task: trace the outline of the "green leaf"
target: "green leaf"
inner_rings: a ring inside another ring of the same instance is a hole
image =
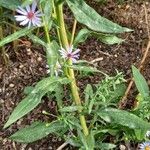
[[[99,148],[101,150],[111,150],[117,147],[116,146],[116,145],[110,143],[106,143],[98,142],[96,144],[96,148]]]
[[[59,111],[64,112],[74,112],[82,109],[84,107],[80,106],[66,106],[68,107],[64,107],[59,110]]]
[[[22,6],[23,7],[29,5],[31,5],[33,2],[33,0],[24,0]]]
[[[117,24],[116,24],[101,16],[92,8],[86,4],[83,0],[67,0],[65,1],[69,4],[68,5],[74,14],[75,18],[81,23],[85,25],[91,29],[95,31],[107,33],[120,33],[133,31],[127,28],[123,27],[122,27]]]
[[[46,47],[47,44],[45,42],[35,35],[31,34],[28,34],[30,35],[26,35],[35,43],[37,43],[45,47]]]
[[[30,126],[28,126],[18,131],[14,134],[10,136],[10,140],[11,139],[17,142],[26,143],[30,143],[38,140],[43,138],[52,133],[54,133],[65,129],[65,126],[63,122],[61,121],[54,121],[47,125],[46,123],[42,122],[35,122]]]
[[[123,42],[124,40],[120,38],[116,37],[118,36],[107,34],[99,33],[91,31],[85,28],[86,29],[81,29],[75,38],[74,43],[75,47],[76,46],[80,43],[84,42],[89,36],[93,36],[95,37],[102,42],[106,44],[112,45],[115,44],[119,44]]]
[[[107,34],[97,34],[96,37],[101,41],[106,44],[112,45],[115,44],[119,44],[123,42],[124,40],[120,38],[116,37],[118,36]]]
[[[50,0],[46,1],[48,0],[44,0],[40,1],[40,3],[41,4],[44,16],[43,19],[44,17],[44,22],[49,29],[50,30],[52,23],[52,12],[53,4],[52,0],[48,1]]]
[[[97,114],[103,119],[107,122],[120,125],[125,126],[131,129],[138,129],[142,130],[146,129],[150,129],[150,124],[147,122],[143,120],[137,116],[133,114],[123,110],[120,110],[112,108],[105,108],[107,109],[100,110]]]
[[[4,7],[8,9],[14,10],[19,6],[21,5],[21,2],[18,0],[0,0],[0,6]]]
[[[95,72],[100,73],[105,74],[95,68],[89,66],[77,65],[64,65],[67,67],[71,68],[75,70],[86,72],[88,72],[95,73],[93,72],[97,73]]]
[[[50,68],[50,71],[51,75],[54,75],[54,72],[56,64],[58,60],[58,53],[57,53],[59,49],[59,46],[56,41],[52,41],[49,45],[48,43],[46,47],[46,52],[47,56],[46,54],[47,58],[47,61]]]
[[[0,47],[4,46],[4,45],[13,41],[28,34],[33,30],[33,28],[31,29],[26,28],[22,29],[6,37],[0,41]]]
[[[19,103],[10,116],[9,119],[4,126],[4,128],[8,127],[9,126],[16,121],[25,115],[32,110],[41,102],[41,98],[48,92],[50,92],[54,91],[57,85],[57,83],[59,83],[63,84],[68,83],[68,79],[64,78],[53,78],[47,77],[49,78],[46,78],[37,83],[37,84],[30,94],[24,99]]]
[[[147,83],[144,77],[143,76],[136,67],[132,66],[132,70],[135,83],[137,88],[139,92],[142,96],[144,98],[149,96],[149,88]]]
[[[91,85],[89,84],[88,84],[85,89],[84,91],[85,97],[85,104],[87,107],[89,103],[93,96],[93,89]]]
[[[31,93],[34,88],[33,86],[29,86],[25,87],[25,88],[23,92],[25,92],[23,93],[27,95]]]
[[[74,44],[72,45],[76,46],[80,43],[83,43],[88,37],[91,33],[92,31],[89,30],[85,28],[86,29],[81,29],[77,35],[74,40]]]

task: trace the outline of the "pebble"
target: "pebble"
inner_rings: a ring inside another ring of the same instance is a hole
[[[0,99],[0,104],[3,104],[4,102],[4,100],[2,99]]]
[[[9,83],[9,87],[13,88],[15,85],[11,83],[10,85]]]
[[[123,145],[121,145],[119,146],[120,150],[126,150],[126,147]]]
[[[43,58],[39,57],[38,56],[37,61],[41,62],[43,60],[41,59]]]
[[[19,67],[20,69],[24,67],[25,66],[21,64]]]

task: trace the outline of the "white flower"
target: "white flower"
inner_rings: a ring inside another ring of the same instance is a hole
[[[143,142],[143,143],[139,145],[140,150],[150,150],[150,142]]]
[[[146,133],[146,137],[150,137],[150,131],[147,131]]]
[[[69,60],[67,59],[71,59],[74,64],[77,60],[78,59],[79,59],[80,54],[79,56],[80,49],[75,49],[73,52],[73,46],[71,46],[69,47],[65,50],[64,48],[61,48],[61,50],[59,50],[60,54],[62,57],[63,58]]]
[[[20,14],[15,16],[14,16],[16,20],[16,21],[20,22],[20,25],[24,25],[22,26],[28,25],[28,29],[29,28],[32,26],[41,26],[41,19],[42,13],[38,10],[36,11],[37,4],[35,0],[30,7],[28,4],[25,8],[23,8],[19,6],[17,10],[16,8],[16,12]]]
[[[54,70],[55,76],[58,76],[59,73],[62,72],[61,66],[59,62],[57,60],[56,66],[55,64]],[[49,65],[46,65],[47,70],[47,74],[51,73],[50,72]]]

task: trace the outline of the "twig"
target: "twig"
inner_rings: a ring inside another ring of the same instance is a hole
[[[146,50],[145,51],[141,61],[138,68],[139,70],[140,72],[144,64],[148,54],[150,47],[150,37],[149,26],[148,19],[146,18],[148,18],[147,14],[147,10],[145,5],[144,3],[145,14],[145,18],[147,26],[148,38],[149,39]],[[119,109],[122,109],[123,106],[121,105],[125,103],[126,99],[131,88],[133,84],[134,83],[133,78],[132,78],[128,86],[122,99],[119,103]]]
[[[73,43],[75,34],[77,24],[77,20],[75,18],[73,26],[71,39],[70,43],[70,47]]]
[[[57,148],[57,150],[61,150],[68,145],[68,142],[63,143],[62,145]]]

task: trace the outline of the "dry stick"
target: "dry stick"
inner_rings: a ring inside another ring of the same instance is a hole
[[[142,68],[147,57],[150,47],[150,35],[149,28],[148,19],[146,18],[148,18],[147,14],[147,10],[145,5],[144,3],[145,14],[145,18],[147,26],[148,37],[149,39],[146,50],[145,51],[142,59],[140,63],[138,68],[139,70],[139,72]],[[122,107],[122,105],[125,101],[131,88],[133,84],[134,83],[133,78],[132,78],[126,90],[125,94],[119,104],[119,109],[123,108]]]
[[[63,143],[62,145],[57,148],[57,150],[61,150],[68,145],[68,142]]]

